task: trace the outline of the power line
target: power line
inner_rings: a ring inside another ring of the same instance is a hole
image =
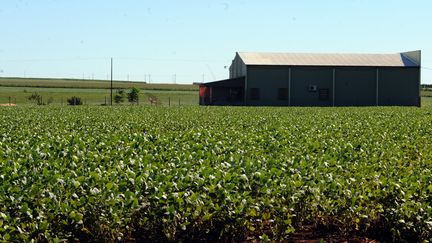
[[[46,62],[67,61],[87,61],[102,60],[106,60],[106,57],[91,57],[85,58],[77,57],[75,58],[43,58],[21,59],[9,59],[1,60],[0,58],[0,62]],[[218,62],[225,61],[227,60],[217,59],[190,59],[164,58],[132,57],[116,57],[116,60],[133,60],[140,61],[138,60],[145,61],[160,61],[181,62]]]
[[[48,62],[55,61],[53,62],[60,61],[80,61],[99,60],[106,60],[106,58],[101,58],[103,57],[98,58],[94,57],[96,58],[43,58],[25,59],[9,59],[1,60],[0,58],[0,62]]]

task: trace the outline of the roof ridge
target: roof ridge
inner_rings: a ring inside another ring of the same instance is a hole
[[[353,53],[337,52],[333,53],[327,52],[326,53],[322,52],[251,52],[245,51],[247,52],[238,52],[236,53],[243,54],[278,54],[276,55],[285,54],[304,55],[395,55],[402,54],[401,52],[395,53],[357,53],[351,52]]]

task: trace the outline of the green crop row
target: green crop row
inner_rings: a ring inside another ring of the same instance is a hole
[[[164,107],[0,107],[0,241],[84,241],[247,240],[286,239],[305,228],[335,232],[345,235],[364,235],[375,239],[417,241],[432,239],[432,109],[406,107],[339,108]]]

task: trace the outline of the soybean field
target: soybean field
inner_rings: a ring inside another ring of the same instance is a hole
[[[32,106],[0,107],[0,241],[184,241],[257,241],[301,239],[325,239],[329,234],[347,240],[357,237],[379,241],[426,241],[432,239],[432,106],[426,102],[424,107],[302,108],[273,107],[117,106],[112,107],[96,106]]]

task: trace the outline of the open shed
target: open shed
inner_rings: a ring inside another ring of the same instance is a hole
[[[200,85],[200,105],[244,105],[244,100],[245,78],[243,77],[236,78],[223,80],[206,83]]]

